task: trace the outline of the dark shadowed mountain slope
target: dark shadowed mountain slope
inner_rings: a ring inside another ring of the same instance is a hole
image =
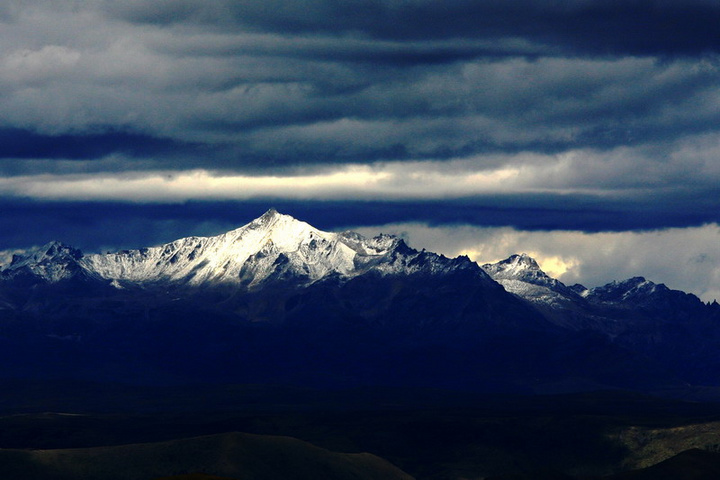
[[[720,359],[716,353],[720,347],[720,305],[704,303],[694,295],[671,289],[662,284],[656,284],[641,277],[615,282],[591,289],[578,285],[569,287],[547,276],[533,259],[523,253],[497,263],[484,265],[484,269],[510,292],[523,299],[543,313],[544,317],[559,326],[580,332],[596,332],[620,347],[640,354],[688,382],[698,384],[718,384],[720,369]]]

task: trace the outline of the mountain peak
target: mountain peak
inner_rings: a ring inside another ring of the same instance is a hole
[[[597,291],[603,289],[607,291],[624,292],[644,287],[651,287],[656,285],[654,283],[647,280],[641,276],[637,276],[625,280],[617,281],[619,280],[613,281],[601,287],[596,287]]]
[[[512,256],[493,264],[484,264],[483,268],[496,279],[519,279],[536,283],[538,279],[547,280],[551,279],[541,269],[536,260],[525,253],[510,255]]]
[[[9,278],[19,275],[28,275],[50,282],[55,282],[71,278],[80,273],[82,269],[79,264],[83,256],[82,251],[57,241],[53,241],[42,246],[31,249],[21,254],[15,254],[9,264],[0,270],[4,277]]]
[[[535,259],[523,253],[512,255],[506,259],[493,264],[486,264],[482,267],[492,278],[503,286],[508,291],[533,302],[560,307],[577,298],[579,293],[573,289],[566,286],[561,282],[547,275],[540,267]]]
[[[264,214],[245,225],[233,231],[237,232],[257,229],[274,230],[292,230],[291,235],[304,235],[311,231],[319,233],[323,233],[313,227],[307,223],[297,219],[290,215],[281,213],[274,208],[269,208]]]
[[[321,231],[308,224],[271,208],[262,215],[244,226],[214,237],[189,237],[156,247],[104,255],[89,255],[82,259],[83,267],[105,279],[123,283],[193,285],[213,286],[220,285],[238,285],[252,290],[271,282],[279,281],[307,285],[326,278],[347,279],[373,271],[381,275],[391,275],[420,273],[440,274],[472,267],[485,278],[486,274],[466,258],[464,263],[412,249],[400,238],[388,235],[367,238],[355,232],[338,233]]]
[[[294,218],[288,215],[285,215],[279,212],[274,208],[269,208],[264,214],[257,218],[254,222],[265,223],[265,224],[274,222],[283,217]]]
[[[512,255],[507,259],[501,262],[508,264],[517,269],[522,269],[541,270],[539,265],[535,259],[525,253],[521,253]]]
[[[603,286],[594,288],[589,291],[589,297],[609,302],[620,302],[630,300],[636,300],[640,298],[650,298],[655,295],[664,294],[670,290],[665,284],[657,284],[641,276],[637,276],[621,281],[614,281]]]
[[[73,247],[64,244],[58,241],[52,241],[40,247],[32,249],[24,254],[15,254],[8,268],[16,268],[27,265],[31,265],[51,262],[56,261],[62,261],[66,262],[79,260],[83,255],[81,251]]]

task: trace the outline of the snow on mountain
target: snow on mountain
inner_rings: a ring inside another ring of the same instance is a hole
[[[11,262],[0,271],[3,278],[15,278],[22,275],[37,277],[49,282],[56,282],[68,279],[84,272],[78,261],[82,258],[82,251],[58,242],[51,242],[43,246],[31,249],[21,254],[13,255]]]
[[[493,264],[486,264],[481,267],[489,274],[491,278],[499,283],[509,292],[534,303],[554,307],[565,307],[568,303],[579,299],[576,291],[566,286],[561,282],[547,275],[533,258],[526,253],[513,255],[506,259]]]
[[[591,300],[601,302],[616,303],[628,301],[633,301],[644,300],[658,294],[663,294],[671,290],[663,284],[656,284],[647,280],[643,277],[634,277],[623,281],[614,281],[603,286],[594,288],[588,291],[586,297]]]
[[[506,259],[493,264],[486,264],[482,267],[496,279],[508,279],[519,280],[537,285],[550,286],[558,282],[550,277],[541,270],[538,263],[526,253],[512,255]]]
[[[552,358],[545,379],[552,382],[580,379],[625,387],[650,374],[664,380],[667,369],[686,361],[680,373],[693,382],[719,382],[720,307],[638,277],[588,290],[578,285],[569,287],[545,274],[534,259],[523,253],[481,268],[466,257],[452,258],[410,248],[402,239],[384,234],[370,239],[354,232],[326,233],[272,209],[247,225],[217,236],[184,238],[157,247],[83,256],[80,251],[56,242],[18,254],[0,268],[0,318],[6,325],[29,326],[28,334],[19,328],[16,349],[4,357],[24,361],[22,355],[38,346],[62,342],[64,356],[69,338],[78,357],[61,369],[82,371],[95,360],[118,366],[115,379],[136,378],[137,370],[124,370],[126,356],[143,371],[174,369],[163,363],[197,347],[205,357],[198,362],[191,358],[178,370],[194,381],[212,375],[243,382],[337,378],[343,386],[348,379],[362,384],[375,375],[380,385],[411,377],[423,382],[430,371],[438,376],[429,384],[446,386],[448,373],[463,388],[512,377],[525,370],[536,383],[537,358]],[[656,362],[657,368],[627,375],[637,360]],[[121,361],[104,361],[105,352],[122,352]],[[286,377],[287,365],[298,366],[297,377]],[[369,346],[376,355],[366,370]],[[224,368],[196,369],[196,365],[220,365]],[[50,343],[37,343],[34,337],[37,332]],[[388,364],[398,368],[388,375]],[[269,328],[255,328],[260,321]]]
[[[508,291],[539,306],[548,307],[555,310],[589,302],[596,305],[608,304],[653,302],[670,289],[638,277],[588,290],[579,285],[568,287],[544,273],[535,260],[526,254],[513,255],[499,262],[478,267],[466,257],[448,258],[434,253],[412,249],[400,238],[383,234],[370,239],[351,231],[336,233],[321,231],[304,222],[271,209],[260,217],[244,226],[217,236],[183,238],[161,246],[103,254],[84,255],[79,250],[55,241],[13,256],[11,261],[0,267],[0,279],[8,280],[23,277],[52,283],[76,278],[100,280],[116,288],[134,285],[171,285],[204,286],[235,285],[254,290],[274,281],[289,281],[297,285],[308,285],[323,279],[333,278],[345,280],[370,272],[380,275],[407,275],[418,274],[441,275],[467,271],[473,278],[489,285],[498,282]]]
[[[274,273],[283,271],[315,280],[326,275],[331,271],[343,273],[353,269],[353,250],[336,240],[336,235],[322,232],[303,222],[271,210],[259,218],[242,227],[214,237],[192,237],[180,239],[162,246],[100,255],[88,255],[83,260],[84,265],[104,278],[137,283],[178,282],[196,285],[207,283],[245,283],[251,286],[260,282]]]
[[[551,308],[555,310],[563,309],[567,311],[575,307],[583,309],[596,308],[591,316],[596,316],[599,308],[627,306],[628,308],[643,307],[663,308],[681,304],[687,307],[699,302],[693,295],[670,289],[663,284],[657,284],[647,280],[643,277],[635,277],[621,281],[614,281],[605,285],[589,289],[579,284],[568,287],[561,282],[548,276],[531,257],[523,253],[493,264],[485,264],[482,268],[508,291],[538,306]]]
[[[653,311],[662,317],[673,316],[694,315],[708,307],[695,295],[681,291],[671,289],[663,284],[657,284],[642,277],[634,277],[623,281],[615,281],[603,286],[591,289],[585,295],[585,299],[594,304],[629,309],[641,308],[645,311]]]
[[[138,284],[170,283],[192,285],[207,285],[238,284],[252,289],[272,280],[292,280],[301,284],[309,284],[328,277],[349,278],[372,270],[382,274],[441,273],[460,268],[472,268],[472,262],[462,258],[451,260],[439,255],[412,250],[400,239],[386,235],[368,239],[354,232],[333,233],[321,231],[305,223],[271,209],[262,216],[242,227],[214,237],[189,237],[156,247],[105,254],[87,255],[79,261],[84,268],[118,285],[128,282]]]
[[[640,276],[621,281],[615,281],[599,287],[588,289],[581,285],[567,286],[544,273],[533,259],[525,254],[512,256],[500,262],[483,266],[490,276],[509,292],[529,302],[539,309],[548,320],[559,326],[574,330],[588,330],[601,333],[616,343],[626,345],[652,344],[654,336],[665,325],[677,325],[694,318],[696,322],[718,315],[718,311],[706,305],[693,295],[677,290],[672,290],[663,284],[656,284]]]

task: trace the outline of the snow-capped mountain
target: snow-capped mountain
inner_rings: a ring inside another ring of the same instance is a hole
[[[492,264],[485,264],[481,267],[489,274],[491,278],[499,283],[508,291],[535,304],[556,308],[565,308],[571,303],[579,301],[580,297],[575,289],[568,287],[561,282],[547,275],[533,258],[523,253],[513,255],[506,259]]]
[[[49,282],[57,282],[68,279],[84,274],[85,270],[80,263],[82,251],[55,241],[38,248],[19,254],[14,255],[11,262],[0,270],[0,278],[8,279],[22,277],[35,277],[44,279]]]
[[[597,332],[617,343],[627,345],[643,344],[645,348],[658,340],[664,330],[678,327],[693,317],[699,322],[718,317],[720,312],[716,306],[706,305],[694,295],[671,289],[663,284],[657,284],[640,277],[610,283],[589,289],[581,285],[568,286],[544,273],[535,260],[524,253],[493,264],[483,265],[484,270],[509,292],[528,302],[543,313],[545,317],[554,324],[572,330]]]
[[[581,286],[569,287],[547,275],[530,256],[523,254],[481,267],[466,257],[449,258],[430,252],[414,250],[398,238],[384,234],[370,239],[353,232],[325,232],[271,209],[256,220],[219,236],[184,238],[156,247],[84,256],[79,250],[56,242],[17,255],[0,267],[0,360],[10,375],[51,371],[50,375],[133,382],[138,375],[148,381],[169,376],[193,382],[203,381],[319,383],[329,385],[419,385],[488,390],[525,388],[537,384],[616,386],[659,385],[675,375],[683,381],[705,381],[720,385],[720,362],[715,354],[720,346],[720,305],[704,305],[697,297],[637,278],[588,290]]]
[[[57,244],[31,251],[0,270],[0,356],[7,371],[51,369],[55,374],[132,381],[138,375],[144,378],[168,375],[195,382],[202,381],[322,383],[336,385],[454,385],[464,388],[469,382],[483,385],[497,374],[478,367],[485,362],[498,361],[497,337],[503,342],[556,335],[555,328],[523,302],[509,294],[468,257],[448,258],[434,253],[414,250],[398,238],[386,235],[368,238],[352,232],[326,233],[272,209],[245,226],[214,237],[190,237],[152,248],[82,256],[79,251]],[[17,280],[19,272],[27,272],[21,285]],[[46,361],[60,356],[63,362]]]
[[[621,281],[614,281],[603,286],[593,288],[587,292],[585,296],[589,299],[596,302],[604,302],[616,304],[620,304],[628,302],[643,302],[652,298],[664,295],[671,291],[668,287],[663,284],[657,284],[647,280],[643,277],[635,277]]]
[[[672,309],[697,307],[703,303],[692,294],[670,289],[665,284],[657,284],[642,277],[635,277],[625,280],[611,282],[605,285],[588,289],[581,285],[567,286],[558,280],[547,275],[533,258],[524,253],[514,255],[496,263],[483,265],[483,269],[509,292],[541,308],[568,313],[573,313],[580,309],[584,310],[586,319],[590,317],[597,319],[598,315],[610,315],[625,310],[656,310],[661,313],[669,313]]]
[[[261,217],[242,227],[214,237],[193,237],[181,239],[156,247],[99,255],[88,255],[81,260],[84,267],[105,279],[144,284],[161,282],[193,285],[214,284],[242,284],[253,287],[272,277],[280,278],[285,277],[301,278],[309,283],[332,274],[347,275],[355,270],[355,257],[360,254],[341,241],[338,234],[322,232],[289,216],[270,210]],[[361,253],[370,258],[379,258],[393,247],[393,242],[379,242],[368,242],[367,250]]]
[[[334,233],[321,231],[305,223],[271,209],[259,218],[242,227],[214,237],[188,237],[157,247],[121,251],[116,253],[83,255],[79,250],[55,242],[16,258],[1,271],[6,277],[13,273],[24,271],[48,282],[55,282],[81,274],[94,278],[107,280],[118,286],[130,284],[145,286],[160,284],[199,286],[236,285],[256,289],[269,282],[283,281],[306,285],[328,278],[349,279],[372,271],[382,275],[441,274],[456,270],[472,271],[480,277],[486,276],[466,257],[451,259],[432,253],[410,249],[400,238],[384,235],[369,239],[353,232]]]
[[[525,253],[511,255],[509,258],[500,261],[494,264],[486,264],[482,266],[486,271],[490,272],[494,278],[505,279],[522,280],[529,283],[546,286],[550,286],[558,282],[551,278],[541,270],[536,260]]]

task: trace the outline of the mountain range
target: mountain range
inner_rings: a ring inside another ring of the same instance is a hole
[[[247,225],[215,237],[189,237],[156,247],[90,255],[56,241],[16,256],[0,269],[0,357],[5,378],[62,378],[139,383],[274,383],[330,387],[371,386],[418,386],[494,392],[550,392],[613,388],[653,390],[695,385],[720,385],[720,306],[638,277],[590,289],[580,285],[567,286],[543,272],[535,260],[524,254],[481,266],[464,256],[453,258],[409,247],[402,239],[388,235],[366,238],[354,232],[326,233],[294,218],[271,210]]]

